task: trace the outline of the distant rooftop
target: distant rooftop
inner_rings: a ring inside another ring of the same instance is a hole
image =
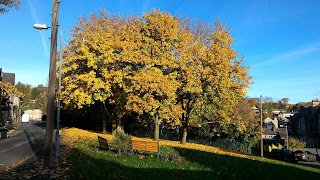
[[[8,82],[12,84],[13,86],[15,83],[15,73],[3,73],[2,81],[4,82]]]
[[[283,139],[287,138],[287,132],[286,128],[278,128],[278,132],[280,136],[281,139]]]

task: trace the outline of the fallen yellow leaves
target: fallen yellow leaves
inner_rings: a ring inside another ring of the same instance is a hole
[[[181,144],[180,142],[176,141],[165,140],[161,140],[160,143],[161,146],[165,146],[183,148],[197,150],[215,153],[218,154],[228,155],[233,156],[250,159],[256,159],[258,158],[250,155],[243,154],[233,151],[215,147],[199,144],[193,143],[189,143]],[[91,141],[97,141],[97,136],[101,136],[109,140],[112,140],[113,136],[110,134],[103,134],[92,132],[85,130],[74,128],[68,128],[62,130],[62,140],[66,145],[70,145],[72,146],[75,142],[80,141],[86,143],[87,141],[87,143]],[[133,140],[135,140],[153,141],[152,139],[148,138],[144,138],[132,137]]]
[[[80,129],[74,128],[68,128],[66,129],[62,129],[61,131],[61,135],[62,137],[61,142],[67,146],[72,146],[75,142],[79,141],[84,142],[88,142],[97,140],[97,137],[100,136],[107,139],[107,140],[111,140],[113,137],[112,135],[108,134],[102,134],[88,131]]]

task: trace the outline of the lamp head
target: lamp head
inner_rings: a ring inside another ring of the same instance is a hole
[[[39,30],[48,29],[49,27],[45,24],[34,24],[33,26],[34,28]]]

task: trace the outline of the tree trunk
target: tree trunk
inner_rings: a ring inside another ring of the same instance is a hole
[[[104,134],[107,133],[107,126],[106,128],[107,123],[107,119],[108,117],[111,121],[112,119],[112,118],[107,108],[106,107],[105,102],[101,102],[101,111],[102,115],[101,113],[102,121],[102,130]]]
[[[154,139],[155,141],[159,141],[159,128],[158,117],[158,113],[156,113],[155,116],[155,126]]]
[[[121,120],[116,120],[117,124],[116,122],[116,130],[118,131],[120,131],[124,130],[121,125]]]
[[[183,124],[182,122],[183,126],[183,135],[180,143],[183,144],[187,143],[186,142],[187,135],[188,123],[187,116],[186,118],[184,113],[182,113],[182,120]]]
[[[185,144],[186,142],[187,136],[187,132],[189,124],[188,125],[189,120],[189,116],[192,108],[192,99],[189,98],[187,101],[187,103],[185,107],[184,108],[183,101],[182,99],[182,109],[185,110],[186,110],[186,114],[182,113],[182,117],[183,129],[183,134],[181,142],[181,144]]]
[[[183,127],[183,134],[181,142],[181,144],[185,144],[186,143],[187,135],[187,127]]]
[[[107,117],[112,123],[113,126],[113,118],[110,113],[108,109],[106,107],[105,102],[102,102],[102,106],[103,110],[102,111],[103,115],[102,113],[103,117],[102,115],[103,119],[102,118],[103,125],[103,129],[105,130],[102,130],[106,133],[107,132],[106,127],[107,121]],[[112,133],[114,129],[112,127]]]
[[[116,125],[116,129],[119,130],[123,130],[121,124],[121,119],[119,115],[115,114],[116,118],[115,116]]]
[[[102,133],[105,134],[107,133],[106,126],[107,121],[106,120],[103,108],[101,111],[102,123]]]

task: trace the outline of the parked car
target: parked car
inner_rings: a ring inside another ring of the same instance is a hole
[[[292,152],[288,149],[272,149],[271,154],[271,158],[273,159],[289,162],[293,163],[297,163],[298,161],[298,160],[293,152]]]
[[[305,151],[304,153],[305,155],[303,160],[308,161],[312,161],[313,162],[317,161],[317,156],[314,154],[308,151]]]
[[[296,157],[298,160],[299,161],[303,161],[304,156],[305,158],[304,152],[300,150],[296,150],[294,153]]]
[[[317,161],[317,155],[314,154],[309,151],[304,151],[298,150],[294,152],[295,154],[295,155],[299,161],[313,161],[311,162]]]
[[[9,137],[9,130],[4,126],[0,123],[0,139],[7,137]]]

